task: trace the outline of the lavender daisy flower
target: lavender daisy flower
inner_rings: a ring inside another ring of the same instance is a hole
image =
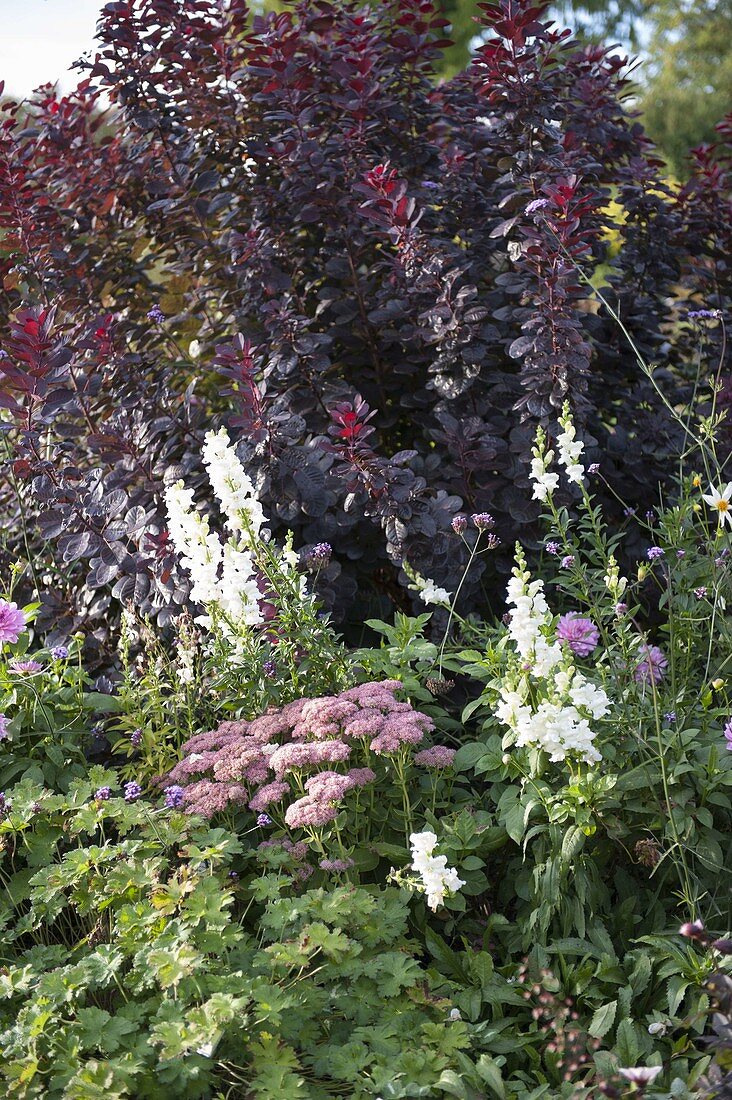
[[[663,678],[669,662],[660,648],[656,646],[643,646],[641,649],[642,657],[633,673],[636,683],[659,683]]]
[[[142,792],[140,785],[137,782],[131,781],[124,784],[124,798],[126,802],[132,802],[137,800],[141,796]]]
[[[599,630],[592,620],[583,616],[578,612],[570,612],[560,617],[556,631],[558,640],[567,644],[573,653],[582,657],[588,656],[597,646],[599,639]]]
[[[23,675],[32,675],[42,671],[43,665],[35,660],[29,659],[24,660],[14,659],[9,664],[9,669],[13,672]]]
[[[26,626],[26,617],[24,613],[16,604],[0,599],[0,643],[8,642],[12,644],[16,642]]]
[[[174,809],[180,807],[183,801],[183,796],[184,792],[182,787],[178,785],[172,785],[164,788],[165,800],[165,808]]]

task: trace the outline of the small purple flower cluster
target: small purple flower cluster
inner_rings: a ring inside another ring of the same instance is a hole
[[[143,737],[142,730],[140,729],[135,729],[130,735],[130,742],[133,748],[137,748],[141,745]]]
[[[159,305],[155,303],[147,313],[147,319],[158,324],[162,323],[165,319],[165,315]]]
[[[69,655],[69,650],[67,646],[63,645],[59,645],[51,648],[50,652],[51,656],[54,660],[65,660]]]
[[[648,548],[646,556],[651,561],[659,560],[665,556],[665,552],[663,548],[658,546],[652,546]]]
[[[6,715],[0,713],[0,741],[7,739],[9,735],[8,732],[9,720]]]
[[[322,542],[314,545],[308,550],[305,556],[305,561],[308,568],[314,571],[327,567],[330,562],[332,554],[332,548],[330,544],[326,542]]]
[[[642,656],[634,671],[635,682],[647,684],[661,682],[668,666],[668,660],[659,647],[654,645],[650,646],[643,645],[641,649]]]
[[[184,758],[164,777],[166,793],[174,788],[178,804],[189,812],[209,817],[231,805],[246,805],[269,824],[273,806],[284,807],[283,819],[290,828],[324,825],[335,818],[346,796],[377,781],[373,767],[356,767],[351,758],[387,758],[407,747],[418,746],[433,727],[432,719],[395,697],[402,686],[398,681],[368,682],[333,696],[297,700],[251,721],[241,720],[222,723],[216,730],[196,735],[183,746]],[[456,752],[439,744],[416,754],[414,763],[425,768],[450,768]]]

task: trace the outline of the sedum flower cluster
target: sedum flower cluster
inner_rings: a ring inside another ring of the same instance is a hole
[[[451,768],[455,752],[441,745],[412,754],[433,727],[432,719],[396,697],[402,686],[398,680],[364,683],[332,696],[298,699],[251,721],[225,721],[215,730],[194,736],[183,747],[184,757],[164,778],[164,784],[182,788],[180,802],[185,811],[209,817],[231,806],[249,809],[254,815],[266,812],[273,821],[290,829],[322,827],[336,818],[348,795],[401,776],[407,762],[430,769]]]
[[[420,877],[422,887],[427,897],[427,904],[434,911],[441,905],[445,898],[465,885],[465,881],[460,879],[456,869],[447,866],[447,857],[443,855],[435,856],[434,851],[438,841],[435,833],[428,830],[420,833],[413,833],[410,837],[410,845],[413,859],[412,867]]]
[[[570,758],[592,763],[599,761],[601,756],[594,744],[596,733],[591,723],[609,712],[609,700],[603,689],[587,679],[573,664],[571,646],[563,646],[557,636],[541,580],[532,580],[519,547],[517,551],[517,563],[507,589],[507,601],[510,607],[508,638],[511,654],[508,667],[499,686],[499,702],[495,709],[496,716],[512,730],[516,745],[541,748],[554,763]]]

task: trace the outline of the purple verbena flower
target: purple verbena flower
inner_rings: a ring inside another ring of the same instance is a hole
[[[420,183],[422,187],[429,190],[439,190],[440,185],[436,182],[431,180],[424,180]]]
[[[633,517],[636,513],[636,509],[632,507],[627,507],[623,509],[623,514],[628,518]]]
[[[558,554],[560,547],[556,541],[550,540],[545,545],[545,549],[548,554],[555,556]]]
[[[10,602],[0,599],[0,643],[8,642],[13,643],[17,642],[26,625],[27,620],[24,613],[14,602]]]
[[[592,463],[588,468],[588,473],[591,475],[595,475],[599,473],[600,469],[600,463]]]
[[[165,319],[165,315],[159,305],[155,304],[147,313],[147,319],[156,323],[162,323]]]
[[[496,524],[493,516],[488,513],[476,513],[471,516],[472,523],[480,531],[485,530],[489,530]]]
[[[262,827],[266,827],[272,825],[272,819],[265,813],[263,812],[258,814],[256,821],[257,826]]]
[[[0,741],[7,739],[9,735],[8,732],[9,720],[4,714],[0,714]]]
[[[10,811],[11,807],[11,803],[6,797],[5,792],[0,792],[0,813],[6,813]]]
[[[650,509],[645,512],[645,517],[649,524],[653,525],[655,522],[657,517],[654,509]]]
[[[460,514],[453,517],[451,524],[452,529],[456,534],[461,535],[464,533],[467,527],[467,519],[465,515]]]
[[[332,554],[332,548],[330,544],[326,542],[321,542],[312,546],[306,555],[306,562],[309,568],[314,569],[319,569],[324,568],[329,564]]]
[[[63,660],[67,658],[69,654],[68,646],[62,645],[52,647],[50,651],[51,657],[55,660]]]
[[[141,796],[142,792],[140,785],[137,782],[131,781],[124,784],[124,798],[126,802],[132,802],[137,800]]]
[[[675,711],[671,710],[671,711],[665,713],[663,717],[665,722],[670,725],[676,723],[677,716]]]
[[[642,656],[634,672],[634,679],[639,683],[659,683],[663,678],[669,662],[660,648],[656,646],[645,646],[641,647]]]
[[[276,675],[277,669],[277,665],[275,661],[271,659],[268,659],[263,662],[262,669],[266,677],[272,678]]]
[[[549,200],[545,198],[538,198],[529,202],[525,208],[525,213],[527,216],[531,216],[548,207],[550,204]]]
[[[721,319],[723,315],[721,310],[715,309],[711,310],[707,309],[700,309],[696,310],[690,310],[687,314],[687,318],[690,320],[717,319]]]
[[[621,616],[628,612],[628,605],[622,601],[618,602],[614,605],[614,610],[617,616]]]
[[[98,788],[94,795],[95,801],[104,801],[108,800],[111,796],[111,788],[108,786],[103,786]]]
[[[653,561],[661,559],[665,556],[665,552],[663,548],[656,545],[649,547],[646,553],[648,560]]]
[[[135,729],[130,735],[130,742],[132,747],[136,748],[140,746],[142,742],[143,738],[142,729]]]
[[[705,598],[707,594],[707,586],[700,586],[694,589],[694,594],[698,600]]]
[[[487,535],[485,542],[485,548],[491,550],[496,549],[501,543],[501,539],[492,532]]]
[[[183,802],[184,788],[178,785],[172,785],[164,788],[165,800],[165,807],[171,809],[179,808]]]
[[[565,569],[569,569],[573,567],[575,563],[575,556],[570,554],[563,557],[560,563],[561,568]]]
[[[676,552],[677,559],[683,559],[686,555],[686,551],[682,549],[678,549]]]
[[[581,612],[570,612],[560,617],[555,634],[559,641],[566,643],[573,653],[581,657],[587,657],[596,647],[599,640],[599,630],[592,620],[582,616]]]

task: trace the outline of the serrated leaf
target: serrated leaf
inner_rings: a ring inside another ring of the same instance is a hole
[[[617,1011],[617,1000],[613,1000],[597,1009],[594,1014],[588,1030],[590,1035],[598,1039],[603,1038],[610,1030],[614,1024]]]

